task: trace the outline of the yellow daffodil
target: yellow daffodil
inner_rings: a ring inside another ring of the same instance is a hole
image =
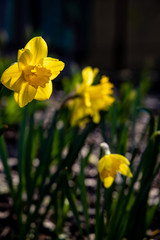
[[[64,67],[64,63],[58,60],[53,58],[47,57],[48,52],[48,48],[46,43],[42,37],[35,37],[30,40],[26,45],[24,49],[19,50],[18,53],[17,62],[13,64],[7,69],[4,72],[1,78],[1,83],[9,89],[14,91],[14,95],[15,101],[20,105],[18,106],[23,107],[34,99],[39,100],[44,100],[49,99],[52,93],[52,84],[51,80],[57,77],[61,70],[62,71]]]
[[[104,186],[107,188],[109,188],[112,184],[118,172],[126,176],[131,177],[132,177],[132,174],[128,166],[129,166],[130,163],[127,158],[119,154],[112,154],[110,153],[109,148],[107,144],[104,144],[104,146],[107,150],[105,155],[101,158],[98,164],[98,170],[100,175],[100,179],[104,182]]]
[[[107,110],[112,103],[114,102],[114,98],[110,95],[114,94],[112,89],[114,85],[109,82],[109,78],[105,76],[102,76],[102,77],[99,84],[93,85],[94,79],[98,72],[98,68],[92,69],[91,67],[87,67],[82,70],[82,77],[83,81],[82,84],[77,87],[76,92],[76,93],[78,97],[70,101],[69,106],[72,111],[71,123],[72,127],[76,125],[83,126],[88,122],[88,118],[86,117],[92,117],[94,123],[99,123],[100,119],[100,111],[103,110]]]

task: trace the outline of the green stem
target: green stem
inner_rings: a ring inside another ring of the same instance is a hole
[[[2,83],[0,83],[0,97],[1,95],[3,90],[3,86],[4,87]]]

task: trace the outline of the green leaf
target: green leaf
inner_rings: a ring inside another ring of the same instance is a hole
[[[68,180],[66,176],[64,176],[64,181],[63,179],[64,185],[64,187],[65,193],[70,205],[70,207],[73,213],[79,229],[82,239],[84,239],[83,232],[82,230],[80,221],[79,216],[78,210],[76,206],[74,198],[71,192],[71,190],[68,184]]]
[[[8,126],[6,125],[4,125],[0,127],[0,136],[4,134],[3,133],[8,129]]]
[[[87,191],[85,185],[85,177],[84,173],[85,167],[85,163],[86,159],[81,159],[81,165],[80,174],[78,180],[79,185],[81,193],[81,197],[83,209],[86,225],[86,227],[88,235],[89,237],[89,221],[88,208],[87,195]]]
[[[7,153],[6,146],[3,136],[0,136],[0,154],[1,158],[4,168],[5,173],[9,187],[11,194],[13,198],[14,201],[15,198],[15,191],[13,186],[13,182],[10,169],[8,163],[8,158]]]

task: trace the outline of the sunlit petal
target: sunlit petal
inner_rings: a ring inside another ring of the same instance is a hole
[[[92,68],[91,67],[87,67],[83,69],[82,72],[83,82],[87,85],[91,85],[93,82],[93,77],[94,77]]]
[[[92,103],[91,102],[90,96],[88,92],[85,92],[84,95],[84,102],[86,106],[87,107],[91,107]]]
[[[93,118],[93,122],[95,123],[99,123],[100,121],[100,116],[99,111],[94,111]]]
[[[90,85],[93,83],[94,79],[98,72],[98,68],[92,69],[91,67],[87,67],[83,69],[82,72],[83,82],[87,85],[89,86]]]
[[[110,155],[113,159],[117,160],[121,163],[123,163],[129,165],[130,163],[127,158],[119,154],[110,154]]]
[[[32,65],[39,64],[43,59],[43,58],[47,57],[48,52],[48,48],[46,43],[43,38],[39,37],[35,37],[33,38],[26,44],[25,48],[26,49],[24,50],[29,49],[33,56],[32,61]]]
[[[17,63],[14,63],[14,64],[10,66],[10,67],[6,69],[2,75],[1,79],[1,83],[6,87],[11,90],[15,91],[19,91],[24,80],[21,75],[22,75],[22,72],[20,71]]]
[[[37,92],[34,98],[35,99],[41,101],[49,99],[52,93],[52,83],[50,80],[49,83],[48,82],[44,88],[40,87],[38,87]]]
[[[124,164],[120,164],[120,166],[118,170],[121,174],[126,175],[124,176],[132,177],[132,174],[129,168],[126,164],[122,163]]]
[[[64,68],[64,64],[63,62],[58,60],[59,59],[53,59],[55,58],[46,57],[48,58],[44,58],[43,61],[43,66],[47,68],[46,69],[50,70],[52,74],[50,78],[50,80],[52,80],[57,77],[61,70],[62,71]]]
[[[113,162],[111,158],[110,159],[110,154],[108,155],[104,155],[103,160],[104,158],[104,167],[107,171],[111,171],[112,164]]]
[[[104,179],[104,186],[107,188],[109,188],[112,184],[114,180],[115,179],[111,176],[107,177]]]
[[[29,49],[22,49],[18,51],[18,61],[19,67],[22,71],[24,67],[30,64],[33,56],[32,55],[32,54]]]
[[[35,96],[37,90],[26,82],[24,82],[21,86],[20,92],[19,93],[15,93],[14,96],[16,102],[18,103],[20,107],[23,107],[33,100]]]
[[[98,163],[98,170],[100,173],[103,169],[105,164],[105,155],[103,158],[102,157]]]
[[[14,92],[14,98],[17,104],[19,104],[19,96],[18,92]]]

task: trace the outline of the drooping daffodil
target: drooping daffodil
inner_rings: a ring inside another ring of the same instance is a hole
[[[98,170],[100,177],[101,181],[103,182],[105,187],[108,188],[111,186],[118,172],[125,176],[130,177],[132,177],[132,174],[129,167],[128,167],[130,164],[129,160],[125,157],[119,154],[114,154],[110,153],[109,147],[108,144],[104,143],[102,143],[101,146],[104,150],[105,151],[105,155],[102,157],[98,163]]]
[[[78,97],[71,100],[68,105],[71,110],[71,125],[73,126],[77,125],[82,126],[84,126],[89,120],[88,116],[92,118],[94,123],[99,123],[100,121],[100,111],[108,109],[114,101],[114,97],[112,96],[113,92],[113,84],[109,82],[109,78],[106,76],[102,76],[99,84],[94,84],[94,80],[97,74],[98,74],[98,70],[99,69],[95,68],[94,69],[89,66],[85,67],[82,71],[82,83],[78,85],[76,89],[76,93]]]
[[[52,80],[56,78],[63,69],[64,67],[64,63],[55,58],[47,57],[48,53],[48,49],[47,45],[45,41],[42,37],[34,37],[28,42],[24,48],[19,50],[18,53],[17,62],[13,64],[3,72],[1,79],[2,84],[9,89],[14,91],[14,95],[15,101],[20,105],[18,106],[23,107],[34,99],[39,100],[45,100],[49,99],[52,93]]]

